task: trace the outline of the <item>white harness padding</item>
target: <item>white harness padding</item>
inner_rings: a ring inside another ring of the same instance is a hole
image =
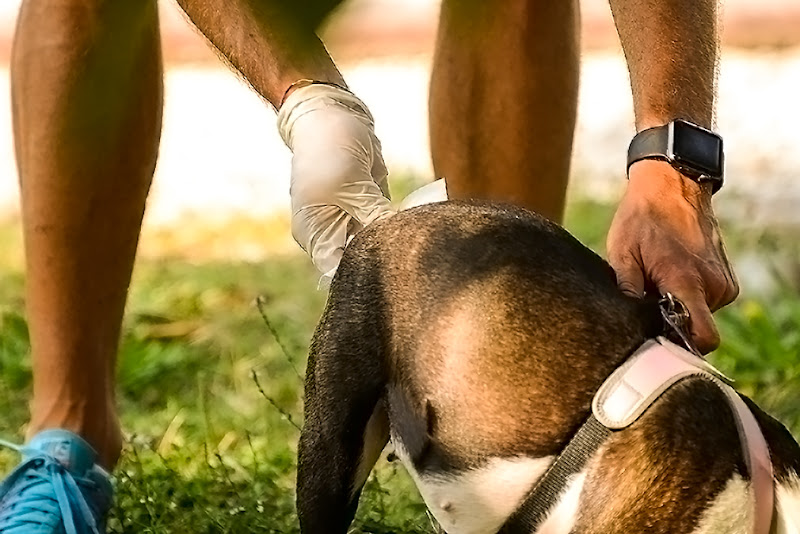
[[[612,429],[622,429],[633,423],[662,393],[681,379],[691,376],[698,376],[706,379],[718,386],[730,403],[736,420],[743,452],[750,474],[754,500],[754,534],[768,534],[771,525],[774,506],[774,485],[771,461],[767,444],[754,416],[730,384],[730,380],[703,359],[661,337],[654,340],[648,340],[620,367],[605,381],[593,399],[592,408],[594,416],[604,425]]]

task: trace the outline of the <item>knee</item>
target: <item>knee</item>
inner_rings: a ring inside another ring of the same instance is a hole
[[[130,2],[121,2],[117,0],[23,0],[21,8],[23,10],[33,8],[45,8],[49,10],[62,11],[68,10],[74,13],[93,13],[99,15],[123,12],[130,14],[138,12],[146,12],[151,10],[156,7],[156,0],[138,0]]]
[[[305,2],[297,2],[297,6],[296,14],[303,22],[315,31],[329,15],[341,4],[343,0],[308,0]]]
[[[24,0],[20,9],[20,22],[23,27],[27,20],[39,28],[50,23],[58,26],[62,31],[73,28],[82,31],[87,27],[102,26],[111,26],[120,30],[140,26],[137,22],[142,21],[157,21],[157,7],[156,0],[140,0],[130,1],[108,0]]]
[[[549,0],[497,0],[489,2],[482,0],[443,0],[441,10],[442,23],[449,25],[455,30],[461,29],[470,32],[496,28],[506,34],[533,33],[538,32],[541,28],[556,27],[562,28],[566,25],[574,25],[577,21],[579,10],[578,0],[553,1]]]

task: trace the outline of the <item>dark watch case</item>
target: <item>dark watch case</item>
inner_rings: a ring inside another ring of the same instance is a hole
[[[644,159],[665,159],[682,173],[699,182],[711,182],[714,193],[720,188],[723,182],[724,155],[722,138],[715,133],[685,120],[677,119],[665,125],[641,131],[632,139],[628,153],[628,168],[637,161]]]

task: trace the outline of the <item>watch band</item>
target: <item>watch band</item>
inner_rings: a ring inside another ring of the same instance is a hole
[[[667,125],[641,130],[632,140],[628,148],[627,163],[627,169],[629,170],[631,165],[636,162],[643,159],[660,159],[670,161],[667,153],[669,141],[669,129]]]
[[[711,183],[712,193],[716,193],[724,183],[723,168],[724,154],[722,148],[722,139],[718,134],[685,120],[677,119],[666,124],[643,130],[636,134],[629,145],[627,157],[627,171],[636,162],[645,159],[657,159],[666,161],[683,175],[700,184]]]

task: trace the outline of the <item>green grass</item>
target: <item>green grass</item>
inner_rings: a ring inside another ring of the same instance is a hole
[[[302,421],[302,380],[308,343],[326,296],[316,289],[316,275],[306,258],[298,253],[261,253],[270,259],[247,262],[227,259],[220,253],[205,255],[196,250],[204,241],[199,238],[183,248],[174,244],[176,239],[186,244],[184,229],[160,234],[165,248],[147,251],[136,267],[119,359],[119,400],[126,436],[125,451],[116,473],[118,494],[110,525],[111,532],[297,532],[293,489],[298,428]],[[746,296],[718,315],[724,343],[712,359],[747,392],[800,436],[800,298],[796,285],[789,279],[781,280],[779,292]],[[17,225],[0,225],[0,314],[0,408],[5,415],[0,422],[0,436],[22,439],[31,383],[27,326],[23,316],[23,282]],[[382,461],[365,489],[354,532],[390,533],[433,532],[415,488],[397,462]],[[611,211],[605,206],[577,202],[569,213],[568,226],[583,240],[599,251]],[[731,228],[735,253],[785,249],[779,245],[786,236],[762,240]],[[9,469],[17,459],[5,452],[0,457],[0,469]],[[254,301],[262,295],[269,329],[259,314]],[[237,228],[261,225],[241,221]]]
[[[126,437],[124,453],[116,472],[117,498],[108,529],[113,532],[298,532],[294,501],[294,480],[298,426],[302,423],[302,383],[308,343],[324,304],[325,292],[315,290],[318,276],[305,256],[299,253],[274,255],[270,260],[253,262],[207,259],[189,260],[167,254],[155,257],[138,261],[131,290],[118,364],[119,400]],[[0,405],[5,415],[0,422],[0,436],[23,440],[31,380],[27,323],[23,316],[23,279],[19,260],[0,267]],[[367,485],[356,526],[358,532],[425,532],[430,525],[416,491],[401,466],[382,460],[380,468]],[[17,229],[0,227],[0,246],[19,247],[19,239],[7,236]],[[18,459],[6,450],[0,456],[0,471],[9,470]],[[261,297],[269,327],[256,308],[256,297]],[[174,240],[160,232],[159,237],[171,247]]]

